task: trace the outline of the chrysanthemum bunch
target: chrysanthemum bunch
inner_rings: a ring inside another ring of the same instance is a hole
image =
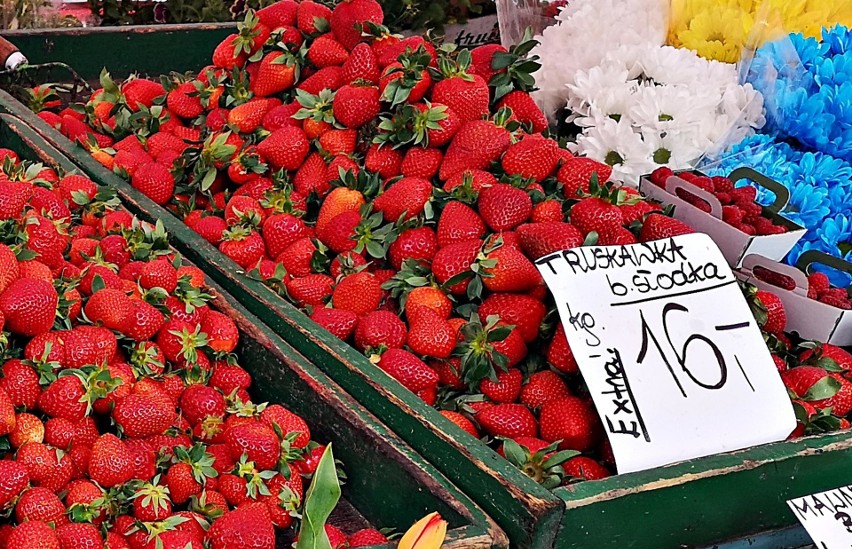
[[[541,43],[530,53],[539,56],[542,67],[534,76],[539,89],[534,95],[535,99],[553,121],[557,112],[564,106],[569,96],[568,85],[574,84],[577,71],[588,70],[599,65],[607,53],[623,45],[662,45],[665,39],[666,27],[667,0],[573,0],[556,15],[557,23],[547,28],[536,39]]]
[[[613,169],[613,179],[636,185],[640,176],[664,165],[677,169],[691,168],[706,153],[715,154],[729,144],[738,142],[764,124],[762,97],[750,85],[740,86],[734,65],[705,60],[689,50],[647,44],[639,46],[623,46],[607,53],[596,68],[577,71],[573,82],[568,84],[567,106],[571,113],[567,119],[582,129],[574,147],[578,153],[608,163]]]
[[[852,3],[847,0],[672,0],[668,43],[675,46],[694,50],[705,58],[728,62],[738,62],[746,46],[759,46],[763,41],[776,39],[781,33],[797,32],[809,37],[819,36],[823,27],[839,24],[852,24]]]
[[[739,166],[749,166],[786,186],[790,192],[790,201],[781,214],[808,229],[805,236],[791,251],[785,261],[794,265],[804,251],[818,250],[852,262],[852,166],[847,162],[823,153],[802,152],[767,135],[754,135],[744,140],[729,151],[723,160],[702,169],[712,175],[727,175]],[[845,288],[852,284],[852,275],[831,270],[826,272],[835,286]],[[759,188],[757,201],[767,206],[775,199],[772,193]]]
[[[837,26],[830,29],[825,29],[820,40],[795,34],[786,39],[766,44],[758,50],[747,76],[749,82],[766,96],[768,129],[785,138],[794,138],[806,148],[852,161],[852,55],[852,36],[846,27]]]

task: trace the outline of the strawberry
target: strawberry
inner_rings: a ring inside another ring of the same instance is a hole
[[[583,198],[573,206],[569,213],[572,225],[576,226],[583,234],[587,235],[592,232],[596,232],[600,235],[613,232],[623,224],[623,217],[620,209],[609,201],[595,197]]]
[[[293,26],[296,22],[297,15],[299,8],[299,4],[291,0],[282,0],[256,11],[257,18],[262,25],[272,30],[287,26]]]
[[[496,373],[496,380],[485,378],[480,384],[479,391],[493,402],[507,404],[516,402],[520,394],[523,380],[523,375],[519,369],[511,368],[507,370]]]
[[[553,338],[547,351],[547,360],[553,367],[562,372],[570,374],[578,372],[579,368],[567,341],[563,325],[558,322]]]
[[[317,308],[310,316],[312,320],[331,333],[340,339],[345,341],[348,340],[356,328],[356,324],[360,324],[357,314],[353,312],[344,310],[328,308]]]
[[[676,219],[657,213],[653,213],[645,219],[638,239],[643,242],[669,238],[685,234],[690,234],[695,232],[691,227]]]
[[[532,212],[532,203],[529,194],[522,190],[507,184],[498,184],[485,188],[479,193],[478,206],[479,213],[488,226],[496,231],[511,230],[527,220]]]
[[[438,248],[437,237],[434,231],[429,227],[426,226],[404,230],[391,244],[388,251],[388,257],[391,264],[398,271],[402,269],[405,262],[409,260],[413,260],[419,262],[431,262]]]
[[[797,397],[818,409],[832,408],[832,415],[840,417],[846,416],[852,409],[852,383],[835,373],[830,373],[817,366],[798,366],[781,373],[781,378],[787,388]],[[811,388],[818,389],[814,392]]]
[[[240,37],[236,34],[231,34],[224,39],[215,47],[212,57],[213,64],[218,67],[230,70],[236,67],[241,67],[245,65],[248,56],[238,41]]]
[[[334,160],[330,163],[326,173],[326,178],[332,181],[339,178],[339,170],[334,164],[335,159],[339,162],[344,159],[348,161],[344,171],[353,171],[357,173],[357,165],[347,157],[355,152],[357,137],[357,132],[353,129],[332,129],[322,134],[319,138],[319,144],[321,148],[331,155],[335,156]]]
[[[591,458],[583,456],[577,456],[566,461],[562,466],[567,476],[573,479],[586,480],[598,480],[612,476],[608,469],[598,462]]]
[[[540,283],[541,275],[534,265],[516,248],[504,245],[487,254],[485,262],[494,263],[494,266],[482,266],[483,284],[490,290],[496,292],[523,292],[531,289]]]
[[[362,33],[366,30],[365,23],[381,24],[384,16],[381,5],[374,0],[347,0],[336,4],[329,21],[335,38],[349,51],[353,50],[357,44],[363,40]]]
[[[308,305],[317,306],[324,306],[323,300],[332,295],[334,281],[331,277],[321,274],[312,274],[305,277],[297,278],[287,282],[286,287],[288,293],[297,305],[304,307]]]
[[[20,360],[12,359],[5,362],[2,367],[2,372],[3,376],[0,380],[0,388],[7,394],[14,405],[31,410],[35,408],[38,398],[41,393],[41,388],[39,384],[39,374],[29,365]]]
[[[29,201],[33,193],[33,187],[27,183],[12,181],[4,181],[0,188],[0,219],[16,219],[20,217],[24,208]]]
[[[275,169],[284,169],[290,171],[298,169],[309,152],[309,143],[303,129],[290,126],[285,126],[274,131],[258,145],[258,151],[269,163]]]
[[[51,549],[60,549],[61,545],[59,539],[53,529],[46,521],[38,520],[33,520],[25,522],[14,528],[6,541],[5,546],[9,549],[26,549],[30,548]]]
[[[19,277],[19,264],[13,250],[4,244],[0,244],[0,294],[2,294],[11,283]]]
[[[375,310],[379,307],[382,296],[380,283],[372,273],[362,271],[348,276],[342,279],[334,290],[331,302],[335,308],[351,311],[359,315],[363,315]]]
[[[135,438],[142,438],[162,433],[169,428],[175,419],[174,407],[170,401],[145,394],[131,394],[118,402],[112,413],[112,417],[115,423],[125,435]]]
[[[549,402],[555,400],[570,396],[570,392],[564,380],[557,373],[547,370],[542,370],[531,375],[528,381],[521,390],[520,395],[520,402],[532,409],[537,409]]]
[[[443,157],[443,153],[439,149],[429,148],[413,147],[407,151],[403,159],[400,169],[402,174],[407,177],[413,177],[431,180],[439,171]]]
[[[500,156],[511,144],[511,136],[508,130],[488,120],[476,120],[465,123],[457,132],[449,146],[439,173],[440,179],[445,181],[458,172],[468,169],[487,169],[493,161],[497,160]]]
[[[763,291],[757,291],[754,296],[759,310],[757,317],[759,324],[764,331],[771,333],[783,333],[786,326],[787,318],[783,303],[778,296],[771,292]]]
[[[315,39],[307,52],[307,59],[316,67],[320,69],[333,66],[342,66],[348,58],[348,54],[347,50],[344,46],[329,35],[323,35]]]
[[[30,481],[27,469],[23,464],[13,461],[4,460],[0,462],[0,509],[7,509],[19,496],[28,486]]]
[[[407,342],[410,349],[419,355],[437,358],[448,358],[456,346],[456,337],[451,325],[437,313],[426,307],[418,309],[416,315],[412,318],[410,310],[408,315],[411,319],[411,328],[408,334]]]
[[[166,203],[171,199],[174,194],[174,178],[167,167],[162,164],[155,162],[150,162],[139,167],[134,171],[131,182],[134,188],[140,191],[156,203],[161,205]]]
[[[536,437],[538,433],[538,426],[535,418],[531,411],[522,404],[500,404],[483,410],[476,414],[475,419],[483,430],[491,436],[512,438],[519,437]]]
[[[131,479],[133,475],[133,457],[124,442],[111,434],[102,434],[92,446],[88,469],[89,476],[96,482],[102,486],[108,488],[124,483]]]
[[[110,361],[117,351],[117,343],[115,335],[108,329],[101,327],[87,326],[77,326],[65,334],[65,354],[63,365],[67,368],[81,368],[88,365],[102,365]]]
[[[436,83],[432,89],[432,101],[446,105],[456,114],[463,123],[482,119],[488,116],[490,99],[488,84],[481,76],[467,72],[470,62],[470,52],[464,49],[459,55],[455,66],[446,59],[439,63],[444,79]]]
[[[248,270],[254,267],[265,254],[265,244],[263,238],[259,232],[252,230],[237,227],[223,233],[223,240],[219,246],[219,250],[243,268]]]
[[[204,314],[201,323],[201,331],[207,335],[207,346],[217,353],[230,353],[236,348],[239,338],[239,332],[235,322],[228,316],[218,311],[210,310]]]
[[[552,442],[560,441],[559,446],[561,450],[570,449],[580,451],[586,451],[594,447],[601,435],[601,427],[595,410],[589,403],[577,397],[570,396],[552,400],[542,406],[539,418],[540,418],[541,436],[545,441]]]
[[[546,308],[539,300],[525,295],[519,294],[496,293],[487,297],[480,306],[478,313],[482,322],[486,322],[487,317],[495,315],[505,324],[513,325],[519,331],[525,342],[531,343],[538,337],[540,326],[546,314]]]
[[[226,549],[245,546],[248,542],[253,549],[275,549],[275,531],[270,517],[265,505],[261,503],[246,503],[227,513],[213,523],[207,533],[206,539],[212,549]]]
[[[331,9],[324,5],[310,0],[306,0],[298,4],[296,25],[301,32],[309,35],[313,34],[317,34],[329,31],[329,21],[332,13]]]
[[[558,152],[558,146],[556,142],[539,135],[529,135],[522,140],[510,146],[506,151],[501,161],[503,168],[507,175],[516,176],[541,182],[553,172],[559,159]]]
[[[508,50],[500,44],[485,44],[487,45],[478,46],[470,50],[471,60],[469,71],[480,76],[487,82],[498,72],[492,68],[493,58],[496,53],[508,53]]]
[[[170,111],[181,118],[188,119],[192,119],[200,115],[204,112],[204,108],[198,95],[195,86],[192,82],[186,82],[178,86],[168,93],[166,103]]]
[[[573,248],[583,245],[583,235],[575,226],[568,223],[556,222],[542,223],[525,224],[517,227],[516,231],[522,247],[526,255],[534,259],[540,258],[554,252]]]
[[[377,59],[371,47],[365,43],[360,43],[354,47],[343,65],[342,77],[344,81],[351,84],[357,80],[361,80],[373,84],[378,84],[380,75]]]
[[[389,375],[398,381],[405,387],[414,393],[436,387],[438,382],[438,375],[421,360],[411,353],[401,349],[389,349],[381,355],[378,366]]]
[[[298,84],[297,89],[302,90],[310,94],[318,95],[322,90],[327,89],[334,91],[344,84],[343,79],[343,68],[339,66],[331,66],[322,68]]]
[[[497,104],[497,110],[505,108],[511,109],[514,118],[531,129],[532,133],[538,133],[543,131],[547,128],[548,124],[547,118],[541,109],[527,92],[518,90],[514,90],[505,95]],[[604,181],[610,177],[608,173],[602,181]]]
[[[166,94],[161,83],[151,80],[143,78],[133,78],[125,81],[121,87],[121,91],[124,96],[124,101],[131,111],[138,111],[143,106],[149,109],[153,104],[155,99]]]
[[[348,541],[348,547],[352,549],[360,547],[365,547],[377,545],[383,545],[388,543],[388,538],[378,530],[370,528],[359,530],[350,535]]]
[[[225,431],[225,441],[231,452],[232,457],[237,459],[244,453],[248,456],[248,460],[254,462],[259,470],[272,469],[276,467],[280,453],[280,443],[274,430],[267,425],[259,421],[250,421],[250,422],[233,425]]]
[[[377,87],[372,85],[363,85],[357,83],[345,85],[339,88],[335,94],[333,104],[333,113],[336,120],[348,128],[356,129],[376,118],[380,110],[379,99],[379,91]]]
[[[407,339],[407,330],[405,325],[398,316],[388,311],[372,311],[363,316],[358,322],[355,332],[355,346],[360,350],[376,349],[383,347],[390,349],[403,347]]]
[[[412,177],[405,177],[390,185],[374,202],[375,209],[383,214],[384,220],[394,222],[400,219],[408,220],[420,214],[432,195],[432,185],[428,180]]]
[[[235,107],[231,110],[228,116],[228,124],[240,133],[252,133],[260,126],[266,114],[271,108],[281,103],[275,99],[255,99]],[[275,75],[276,79],[281,76]],[[277,93],[276,90],[270,93]],[[265,81],[257,79],[261,82]]]
[[[445,284],[453,278],[466,273],[471,272],[471,267],[479,252],[481,241],[477,239],[471,239],[449,244],[440,248],[433,259],[432,264],[432,271],[435,278],[440,284]],[[457,295],[464,294],[470,282],[470,277],[447,288],[452,293]]]
[[[816,346],[809,345],[799,356],[799,360],[804,363],[819,365],[827,363],[831,366],[835,365],[844,371],[848,371],[852,370],[852,354],[840,347],[827,343],[823,343]]]
[[[56,529],[56,535],[59,540],[62,549],[85,549],[102,546],[103,543],[100,531],[94,524],[86,523],[68,523],[60,526]]]
[[[605,182],[610,178],[612,170],[610,166],[598,162],[592,159],[579,157],[577,158],[572,158],[564,162],[557,174],[557,179],[563,186],[563,190],[566,198],[578,198],[590,192],[590,183],[593,175],[597,174],[597,179],[600,183]]]
[[[431,103],[418,103],[414,105],[420,112],[414,119],[414,127],[420,132],[426,134],[422,144],[431,147],[443,147],[449,143],[461,127],[463,123],[459,116],[448,106],[441,103],[435,102]]]
[[[16,334],[32,337],[48,331],[53,325],[59,300],[58,295],[52,284],[43,280],[27,279],[19,279],[12,282],[0,296],[0,310],[5,320],[5,329]]]
[[[281,432],[283,437],[287,437],[290,435],[295,435],[290,443],[292,448],[302,449],[308,446],[311,438],[310,430],[308,426],[302,418],[280,405],[274,404],[269,406],[261,412],[261,421],[276,430]]]
[[[140,521],[151,522],[165,519],[172,511],[172,504],[168,494],[168,489],[163,485],[155,485],[146,483],[139,487],[131,497],[134,517]]]
[[[144,289],[161,288],[168,293],[173,293],[178,284],[177,271],[171,263],[164,259],[159,259],[146,263],[142,266],[139,282]]]
[[[443,248],[452,243],[475,239],[479,239],[485,235],[486,229],[484,221],[473,209],[461,202],[453,201],[446,205],[438,221],[437,235],[439,247]]]

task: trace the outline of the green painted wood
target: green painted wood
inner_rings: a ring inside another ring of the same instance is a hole
[[[795,523],[784,502],[787,498],[831,488],[848,481],[852,434],[845,433],[759,447],[690,461],[650,471],[621,475],[600,481],[580,483],[548,493],[522,476],[491,450],[458,429],[353,350],[323,330],[261,284],[244,277],[230,261],[188,229],[172,228],[182,250],[186,247],[224,287],[238,297],[242,303],[361,402],[480,504],[506,531],[513,543],[519,546],[581,548],[638,548],[659,549],[702,546]],[[6,96],[0,93],[0,108],[21,115],[96,180],[116,187],[123,196],[134,194],[127,184],[103,168],[86,153]],[[148,210],[148,215],[166,215],[159,210]]]
[[[245,277],[239,267],[185,225],[100,164],[4,92],[0,92],[0,110],[15,115],[33,127],[97,182],[117,189],[130,210],[146,220],[161,219],[172,236],[174,244],[188,259],[203,267],[206,272],[301,353],[308,357],[368,409],[417,450],[468,494],[492,516],[518,546],[544,548],[552,546],[564,506],[555,496],[531,480],[480,441],[471,437],[403,387],[351,347],[342,343],[260,282]]]
[[[107,66],[115,78],[123,78],[134,72],[156,76],[172,71],[181,72],[196,70],[209,64],[211,52],[223,38],[234,31],[235,23],[208,23],[200,24],[76,28],[4,31],[1,35],[17,46],[32,64],[60,62],[70,65],[86,80],[96,81],[102,69]]]
[[[343,489],[348,508],[351,503],[348,519],[350,531],[370,524],[404,530],[419,518],[432,511],[438,511],[449,523],[448,543],[453,547],[476,549],[507,546],[508,542],[503,533],[480,509],[432,465],[427,462],[327,376],[259,320],[214,282],[209,283],[215,298],[213,306],[236,320],[240,333],[239,354],[242,366],[252,374],[255,383],[250,391],[258,401],[279,402],[303,417],[311,427],[313,439],[334,442],[336,457],[342,460],[347,476]],[[12,116],[3,113],[0,118],[0,146],[12,148],[24,158],[56,167],[66,173],[80,171],[69,159],[48,144],[43,138]]]

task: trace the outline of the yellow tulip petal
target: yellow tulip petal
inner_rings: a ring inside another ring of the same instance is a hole
[[[400,540],[398,546],[399,549],[439,549],[443,543],[446,536],[447,522],[441,518],[439,514],[435,512],[424,517],[415,523],[403,536]]]

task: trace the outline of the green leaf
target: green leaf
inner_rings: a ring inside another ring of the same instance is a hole
[[[341,496],[341,492],[332,451],[332,446],[330,442],[325,450],[316,470],[313,479],[305,497],[303,517],[300,528],[298,540],[295,545],[295,549],[332,549],[324,528],[326,522]]]
[[[503,442],[503,451],[508,461],[518,467],[522,467],[528,460],[529,456],[519,444],[513,440],[509,439],[505,439]]]
[[[817,401],[830,398],[837,394],[841,387],[841,383],[837,380],[829,376],[826,376],[812,385],[802,397],[802,400],[809,401]]]

